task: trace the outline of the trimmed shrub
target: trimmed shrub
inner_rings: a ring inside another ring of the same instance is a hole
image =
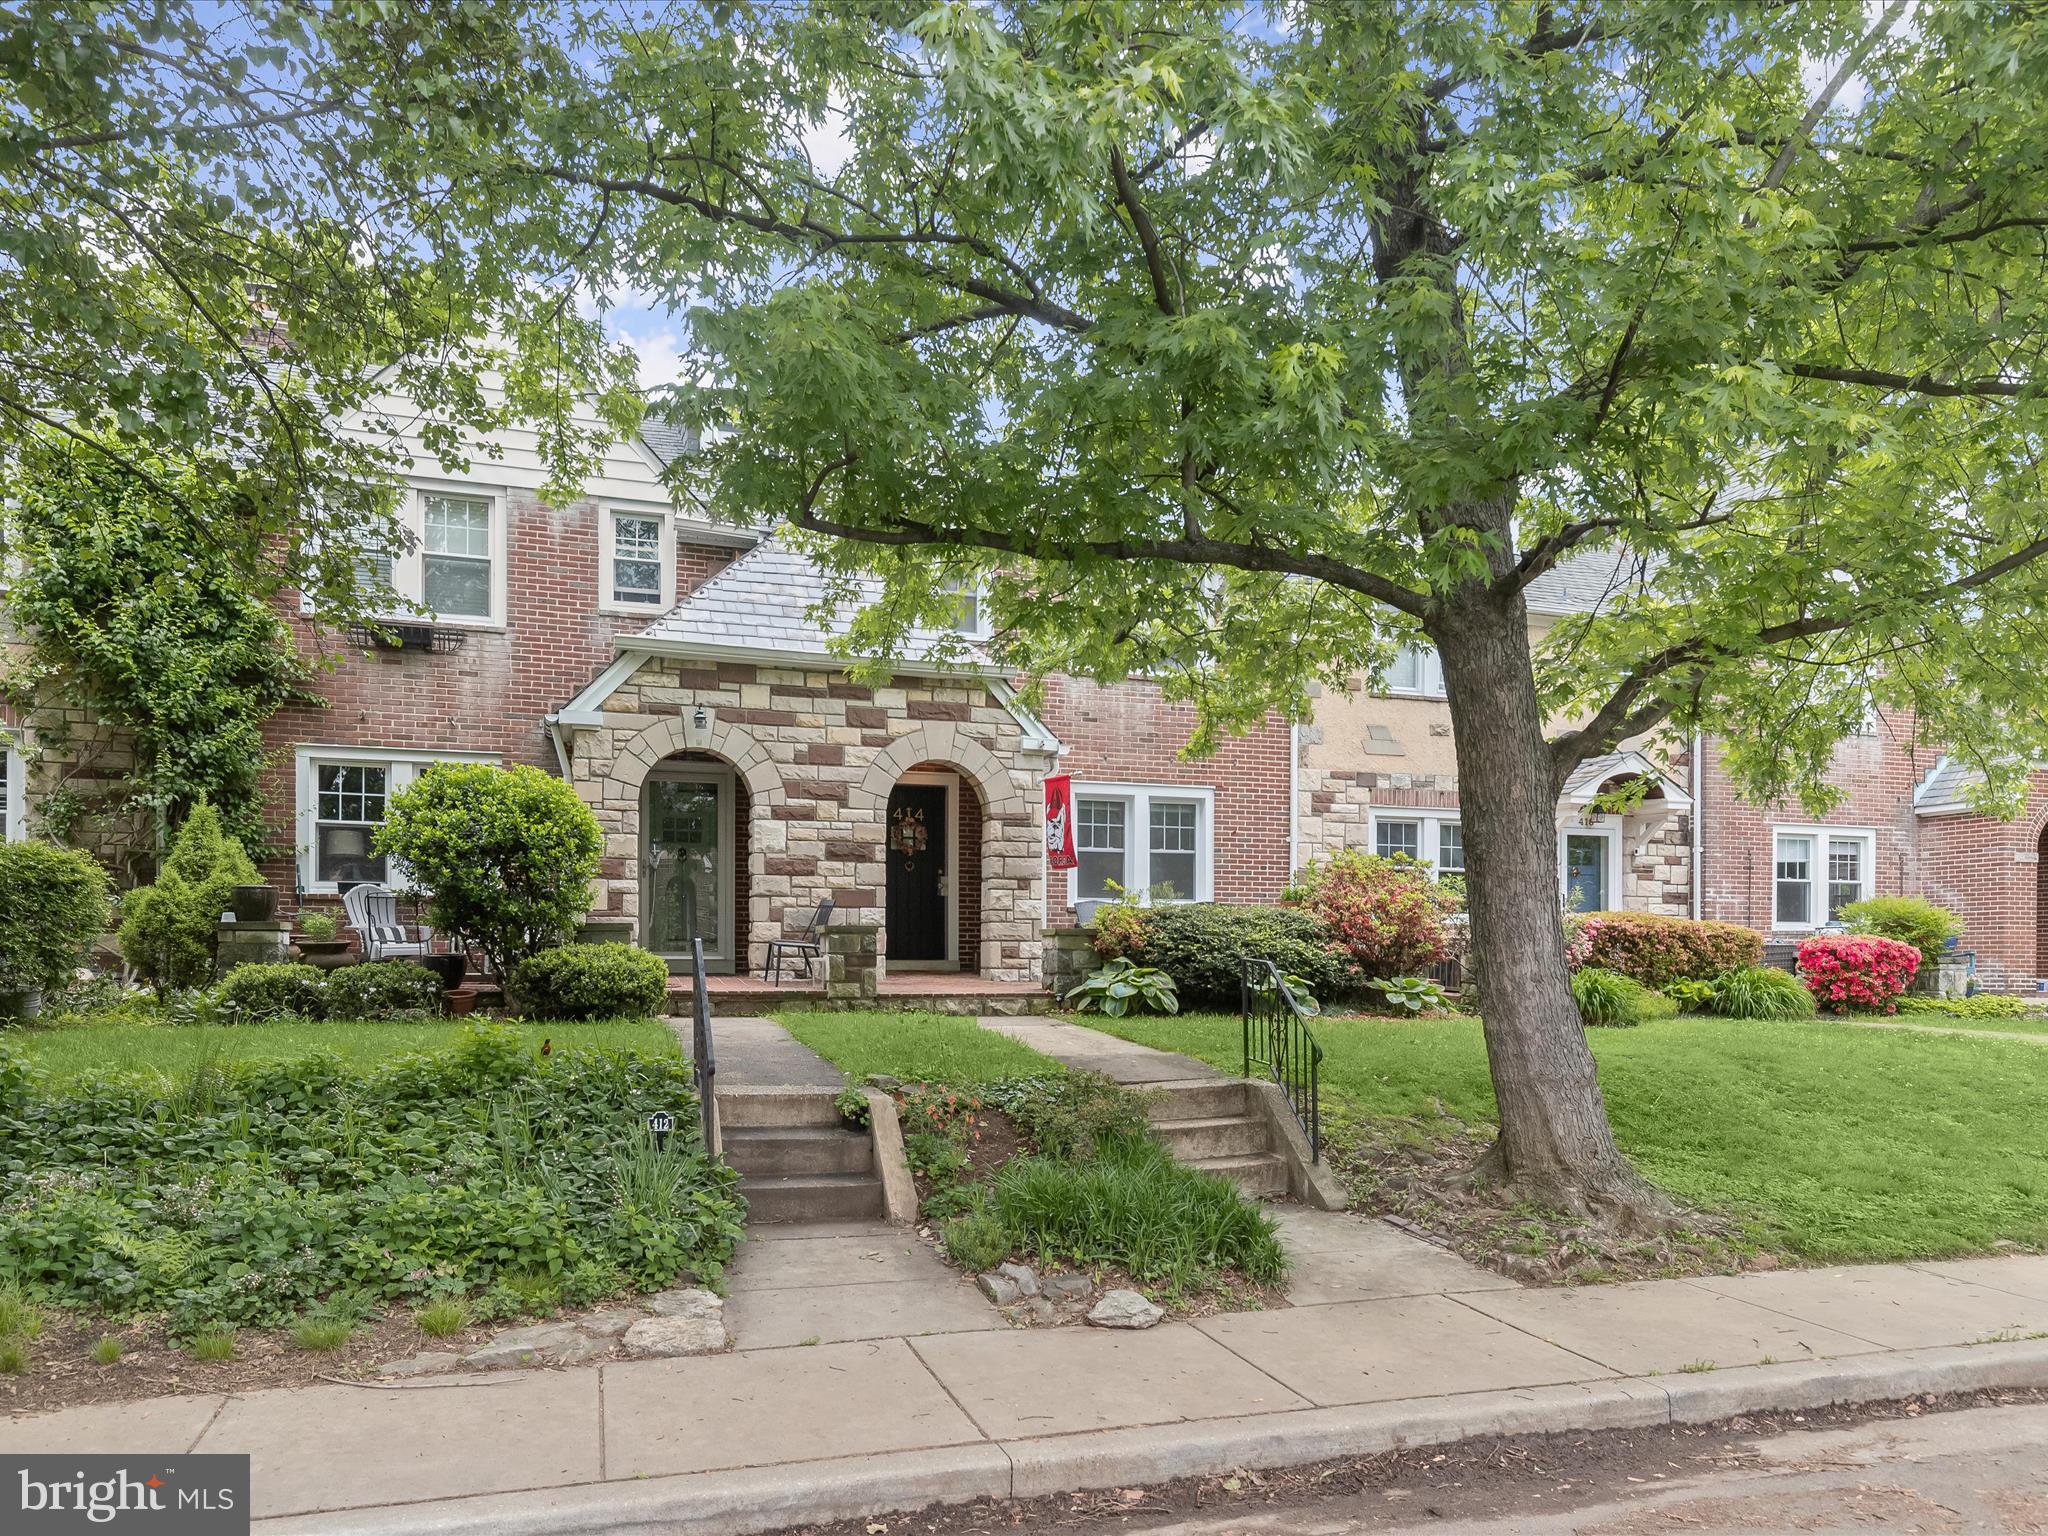
[[[1326,861],[1314,861],[1302,875],[1306,909],[1364,978],[1381,978],[1414,974],[1450,957],[1455,937],[1448,921],[1460,908],[1458,897],[1433,879],[1426,866],[1404,858],[1387,858],[1346,849]]]
[[[1880,936],[1913,945],[1920,953],[1922,970],[1935,965],[1946,940],[1960,936],[1964,925],[1955,913],[1920,898],[1896,896],[1871,898],[1844,906],[1840,911],[1840,920],[1852,933]]]
[[[1762,938],[1756,931],[1739,925],[1636,912],[1597,912],[1574,918],[1568,927],[1567,960],[1575,968],[1589,966],[1613,971],[1655,989],[1678,979],[1708,981],[1725,972],[1756,966],[1761,957]]]
[[[375,839],[376,852],[403,863],[420,887],[431,893],[430,916],[434,926],[465,939],[482,951],[498,978],[508,979],[520,961],[565,942],[590,905],[591,882],[599,867],[604,840],[597,819],[569,784],[536,768],[444,763],[431,766],[410,786],[393,797]]]
[[[1947,998],[1908,995],[1899,999],[1898,1012],[1933,1015],[1962,1019],[1979,1018],[2020,1018],[2034,1012],[2048,1030],[2048,1015],[2042,1015],[2021,997],[2007,994],[1979,993],[1965,997]]]
[[[230,906],[233,886],[260,883],[260,873],[241,844],[226,834],[215,809],[201,801],[189,812],[154,885],[131,892],[124,898],[119,940],[124,958],[159,990],[205,985],[214,978],[219,915]]]
[[[1098,915],[1094,946],[1104,959],[1126,958],[1138,965],[1164,971],[1172,978],[1182,1007],[1238,1007],[1243,962],[1250,957],[1270,960],[1285,974],[1303,976],[1316,996],[1323,997],[1343,988],[1347,960],[1315,917],[1301,909],[1272,906],[1233,906],[1205,903],[1140,907],[1118,904]]]
[[[57,993],[70,984],[75,970],[108,921],[107,874],[87,853],[37,842],[0,843],[0,991]]]
[[[1796,976],[1782,970],[1768,967],[1748,967],[1727,972],[1713,983],[1705,1007],[1716,1016],[1739,1019],[1776,1020],[1811,1018],[1816,1011],[1813,997]]]
[[[258,1022],[280,1018],[319,1019],[327,1012],[326,976],[318,967],[296,963],[243,964],[231,971],[220,987],[220,1001],[227,1014],[237,1022]]]
[[[327,973],[326,990],[327,1017],[340,1020],[388,1021],[407,1018],[439,1016],[443,993],[439,978],[424,967],[402,959],[354,965]]]
[[[1572,975],[1572,991],[1584,1024],[1588,1027],[1632,1027],[1656,1018],[1671,1017],[1676,1011],[1677,1004],[1631,978],[1603,968],[1587,967]]]
[[[1914,946],[1892,939],[1871,935],[1819,935],[1803,941],[1796,952],[1800,978],[1821,1008],[1836,1013],[1859,1011],[1896,1012],[1896,998],[1903,993],[1920,967],[1920,953]]]
[[[650,1016],[661,1012],[666,1005],[668,970],[663,959],[628,943],[565,946],[548,950],[522,961],[513,972],[511,990],[523,1013],[534,1018],[571,1020]]]

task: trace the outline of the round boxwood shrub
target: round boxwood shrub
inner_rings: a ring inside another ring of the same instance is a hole
[[[1797,977],[1786,971],[1767,967],[1750,967],[1731,971],[1716,979],[1706,1003],[1707,1011],[1726,1018],[1777,1020],[1813,1017],[1816,1010],[1813,997]]]
[[[334,1019],[379,1021],[439,1015],[443,991],[438,976],[424,967],[403,959],[355,965],[327,973],[326,990],[327,1016]]]
[[[542,1019],[576,1020],[651,1016],[665,1010],[669,969],[661,958],[626,942],[557,947],[525,959],[513,970],[511,992],[524,1015]]]
[[[430,916],[435,927],[465,939],[483,952],[496,976],[506,979],[521,960],[564,942],[587,911],[604,839],[595,815],[569,784],[536,768],[444,763],[430,767],[409,787],[393,797],[374,844],[379,853],[403,863],[421,888],[431,893]]]
[[[1589,966],[1616,972],[1655,989],[1679,979],[1708,981],[1725,972],[1755,966],[1761,958],[1761,936],[1754,930],[1738,925],[1638,912],[1596,912],[1573,919],[1567,929],[1567,958],[1574,968]]]
[[[1128,958],[1139,966],[1157,968],[1173,979],[1182,1007],[1238,1007],[1242,966],[1247,957],[1271,960],[1284,974],[1301,976],[1319,1000],[1343,989],[1347,962],[1316,918],[1301,909],[1270,906],[1230,906],[1205,903],[1112,908],[1098,924],[1094,947],[1105,959]]]
[[[280,1018],[319,1019],[327,1012],[326,976],[319,968],[300,963],[257,963],[238,966],[230,972],[220,987],[220,1001],[225,1014],[236,1022],[258,1022]]]
[[[108,921],[107,876],[89,854],[36,842],[0,843],[0,992],[56,992],[65,986],[94,940],[104,931]]]
[[[1926,972],[1936,965],[1945,942],[1960,935],[1964,927],[1958,915],[1933,903],[1913,896],[1873,897],[1843,906],[1839,917],[1851,933],[1874,935],[1913,945],[1921,953],[1920,972]]]
[[[1572,991],[1584,1024],[1589,1027],[1631,1027],[1654,1019],[1672,1016],[1676,1011],[1676,1003],[1619,972],[1588,966],[1572,976]]]

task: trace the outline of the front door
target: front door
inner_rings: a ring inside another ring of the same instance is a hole
[[[1607,850],[1610,839],[1600,834],[1569,833],[1565,839],[1565,908],[1574,912],[1609,911],[1607,885]]]
[[[946,876],[948,860],[948,787],[942,784],[899,783],[892,791],[887,807],[886,848],[887,962],[942,963],[948,959],[948,918]]]
[[[708,967],[731,970],[732,781],[721,774],[658,776],[647,781],[642,890],[645,948],[676,960],[690,957],[694,938],[704,940]]]

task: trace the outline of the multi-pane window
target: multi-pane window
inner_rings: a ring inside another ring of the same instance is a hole
[[[1817,829],[1775,832],[1773,852],[1775,923],[1784,927],[1816,927],[1839,918],[1842,908],[1869,895],[1874,852],[1874,835],[1864,831],[1845,832]]]
[[[1399,820],[1379,819],[1375,825],[1375,852],[1382,857],[1404,856],[1413,859],[1421,858],[1421,822],[1414,820]]]
[[[1129,888],[1126,837],[1128,803],[1122,800],[1080,799],[1076,803],[1077,897],[1081,900],[1115,899],[1119,889]]]
[[[1152,800],[1149,808],[1150,840],[1149,888],[1155,900],[1192,900],[1196,889],[1199,807],[1193,802]]]
[[[618,513],[612,515],[611,601],[622,604],[658,606],[663,602],[662,522],[658,517]]]
[[[384,881],[386,874],[385,859],[371,850],[375,828],[385,819],[389,784],[387,768],[380,764],[315,764],[316,802],[315,814],[314,875],[321,884],[349,881]]]
[[[950,576],[940,582],[941,590],[952,595],[953,605],[952,628],[965,635],[976,636],[984,634],[985,617],[983,609],[983,595],[980,582],[972,577]]]
[[[1462,836],[1462,826],[1459,822],[1445,821],[1438,824],[1438,849],[1435,865],[1439,874],[1462,876],[1465,872],[1465,859]]]
[[[491,518],[492,505],[489,499],[427,492],[423,497],[422,603],[436,614],[478,618],[491,618],[493,577]]]

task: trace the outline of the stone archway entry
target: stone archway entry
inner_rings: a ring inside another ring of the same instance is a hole
[[[960,910],[958,807],[961,787],[956,774],[926,769],[907,773],[892,787],[886,804],[884,829],[885,911],[889,966],[896,970],[956,970],[962,968],[959,946]]]

